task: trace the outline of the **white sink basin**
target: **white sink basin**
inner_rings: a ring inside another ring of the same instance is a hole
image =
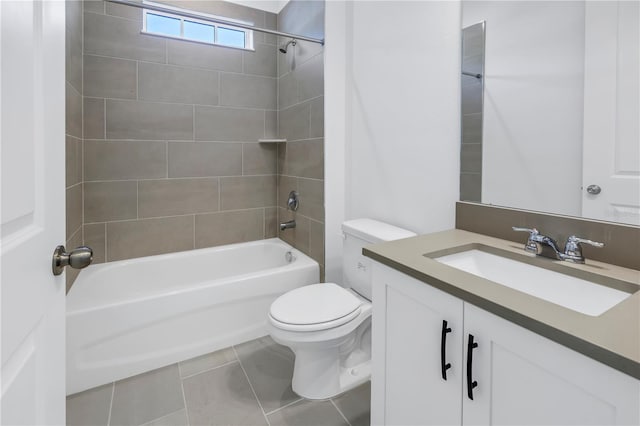
[[[598,316],[630,296],[632,294],[585,280],[485,252],[480,250],[473,249],[453,254],[435,258],[434,260],[505,286],[590,316]]]

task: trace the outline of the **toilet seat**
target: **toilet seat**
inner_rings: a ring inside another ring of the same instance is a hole
[[[362,301],[351,292],[333,283],[324,283],[305,286],[291,291],[281,296],[272,303],[269,314],[269,320],[277,328],[290,331],[320,331],[340,326],[356,318],[360,313]]]

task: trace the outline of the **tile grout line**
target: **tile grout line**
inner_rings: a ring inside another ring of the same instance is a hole
[[[275,409],[265,414],[268,416],[273,414],[286,408],[296,404],[302,401],[304,401],[304,398],[300,398],[298,399],[293,401]]]
[[[263,407],[251,382],[239,356],[234,345],[232,348],[237,359],[240,367],[242,370],[246,378],[252,392],[256,400],[265,420],[268,426],[270,426],[270,423]]]
[[[342,412],[335,403],[333,399],[329,399],[331,403],[348,425],[351,426],[351,424],[344,414]]]
[[[110,402],[109,407],[109,413],[107,422],[107,426],[110,426],[111,424],[112,411],[113,407],[113,403],[115,391],[115,382],[112,382],[112,389]]]
[[[139,426],[146,426],[150,425],[155,422],[166,418],[177,413],[184,409],[180,409],[170,413],[149,421]],[[186,407],[185,409],[184,408],[186,414]],[[188,420],[187,423],[188,425]]]
[[[180,381],[181,389],[183,397],[183,401],[184,405],[185,415],[187,419],[187,425],[190,425],[189,413],[188,411],[186,399],[186,395],[184,389],[184,381],[182,377],[180,377]],[[180,371],[179,362],[178,364],[178,372],[180,376]]]
[[[208,372],[216,370],[220,368],[228,366],[234,363],[239,361],[238,359],[234,359],[223,364],[210,368],[204,369],[206,370],[199,371],[196,373],[190,374],[180,378],[182,379],[182,380],[191,378],[198,375]]]

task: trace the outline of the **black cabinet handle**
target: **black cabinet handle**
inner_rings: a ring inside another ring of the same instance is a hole
[[[467,388],[468,398],[473,401],[473,389],[478,385],[477,381],[473,381],[472,376],[473,351],[474,348],[478,347],[478,344],[474,342],[474,335],[469,334],[467,350],[467,364],[466,368],[467,384]]]
[[[451,368],[451,364],[446,362],[446,334],[452,331],[452,329],[447,327],[447,321],[443,320],[442,324],[441,341],[441,369],[442,377],[446,382],[447,378],[447,375],[446,371]]]

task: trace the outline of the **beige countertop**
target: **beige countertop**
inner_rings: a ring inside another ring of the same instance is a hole
[[[588,260],[582,265],[543,258],[524,252],[522,244],[460,230],[451,230],[369,246],[363,250],[364,255],[528,329],[634,377],[640,379],[640,271]],[[494,250],[504,256],[613,287],[634,294],[597,317],[582,314],[446,265],[430,258],[457,252],[480,246],[487,251]]]

